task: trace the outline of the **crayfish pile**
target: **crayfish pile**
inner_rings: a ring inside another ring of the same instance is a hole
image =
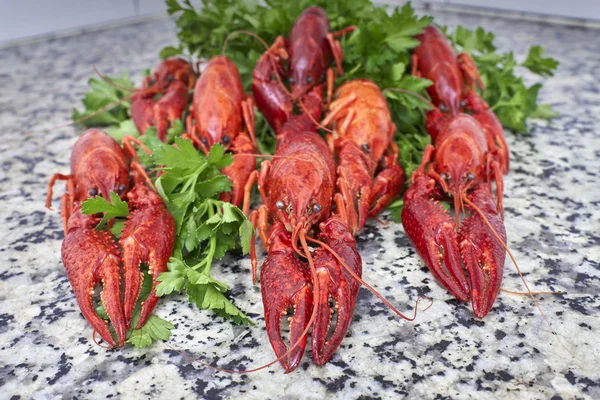
[[[349,327],[362,280],[362,261],[354,239],[369,218],[377,215],[402,193],[406,182],[394,136],[396,131],[383,90],[371,79],[352,79],[334,89],[334,78],[342,75],[343,50],[337,39],[356,30],[354,25],[332,33],[327,13],[319,7],[309,7],[300,14],[287,38],[280,35],[260,57],[252,73],[252,94],[244,93],[240,74],[234,62],[222,54],[207,61],[198,77],[191,63],[179,58],[164,59],[131,98],[131,117],[141,135],[154,126],[157,138],[166,143],[169,129],[178,121],[185,119],[184,139],[190,140],[198,151],[208,155],[214,143],[222,145],[233,157],[233,163],[221,171],[231,182],[231,191],[221,193],[221,200],[243,208],[268,253],[259,272],[267,333],[278,360],[288,373],[300,364],[311,328],[312,358],[317,365],[325,364],[337,350]],[[481,319],[490,311],[501,285],[507,239],[502,214],[503,175],[509,170],[509,153],[499,120],[475,89],[484,87],[473,59],[466,52],[457,56],[447,38],[433,24],[415,37],[419,41],[412,58],[412,74],[434,82],[426,91],[431,99],[425,125],[432,142],[426,148],[420,165],[411,175],[401,217],[407,234],[432,274],[460,301],[472,300],[475,315]],[[125,136],[122,146],[100,130],[87,130],[73,147],[70,175],[54,174],[49,189],[57,179],[67,180],[68,193],[61,200],[65,237],[61,252],[69,280],[85,318],[109,345],[123,346],[141,288],[140,264],[147,264],[153,287],[142,305],[136,327],[143,326],[157,303],[156,288],[160,274],[166,271],[176,238],[176,223],[138,158],[134,144],[151,153],[139,140]],[[97,195],[108,200],[114,195],[126,200],[132,211],[117,243],[108,232],[96,229],[103,215],[82,214],[82,202]],[[255,107],[275,132],[276,148],[272,157],[260,153],[255,132]],[[102,282],[101,300],[116,334],[116,342],[108,327],[108,322],[97,315],[92,304],[93,289]],[[253,281],[258,279],[258,261],[253,237],[250,249]],[[263,203],[251,211],[251,193],[256,182]],[[455,219],[438,201],[453,202]],[[256,158],[268,158],[256,170]],[[407,318],[386,302],[400,317]],[[47,207],[52,203],[49,190]]]

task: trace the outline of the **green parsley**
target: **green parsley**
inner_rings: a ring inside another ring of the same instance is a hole
[[[128,204],[124,201],[122,201],[118,195],[111,191],[110,194],[110,202],[100,196],[96,196],[83,202],[81,207],[82,213],[87,215],[100,213],[104,213],[104,216],[95,229],[100,230],[104,226],[109,219],[119,217],[127,217],[129,214]]]
[[[522,66],[543,77],[552,76],[559,63],[555,59],[543,57],[544,49],[540,46],[532,46],[529,50],[526,60],[520,64],[516,61],[512,52],[508,52],[500,54],[496,52],[496,47],[493,42],[495,35],[480,28],[472,30],[459,26],[449,37],[458,52],[464,51],[470,54],[476,62],[483,82],[485,86],[485,91],[478,91],[496,114],[504,127],[514,132],[527,132],[527,120],[531,118],[551,118],[557,115],[548,105],[538,103],[538,93],[542,86],[539,82],[527,88],[522,77],[515,74],[515,67]]]
[[[95,113],[108,106],[121,100],[130,95],[130,92],[121,89],[110,83],[100,79],[94,78],[90,78],[88,82],[91,91],[86,92],[82,101],[85,110],[82,112],[74,108],[72,111],[72,118],[74,122],[87,127],[100,126],[116,126],[130,117],[130,108],[131,104],[129,100],[124,101],[105,111],[90,117],[90,115]],[[132,89],[134,88],[128,74],[124,74],[119,78],[109,78],[115,84],[125,88]]]
[[[151,141],[147,143],[153,152],[152,161],[155,167],[164,172],[155,182],[156,187],[176,222],[177,232],[174,253],[168,264],[169,272],[161,274],[159,278],[161,282],[157,288],[157,295],[161,296],[184,289],[190,301],[203,309],[210,309],[222,317],[232,319],[235,323],[247,325],[253,323],[223,294],[229,289],[228,285],[211,277],[210,270],[215,259],[222,259],[227,252],[234,249],[241,249],[244,254],[248,253],[253,228],[250,222],[239,208],[218,199],[219,194],[231,190],[231,181],[219,171],[233,162],[232,154],[225,153],[225,148],[218,144],[213,146],[207,157],[196,150],[191,141],[175,137],[176,147],[159,142]]]

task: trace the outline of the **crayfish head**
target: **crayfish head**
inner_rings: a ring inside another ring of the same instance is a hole
[[[318,49],[316,53],[312,52],[308,52],[304,49],[300,50],[298,48],[297,52],[303,55],[294,57],[294,50],[292,47],[292,54],[288,82],[289,83],[293,99],[298,99],[308,92],[314,86],[324,80],[325,76],[325,70],[323,57],[317,56],[321,53]],[[306,43],[302,43],[302,47],[311,47]]]
[[[82,200],[99,195],[109,200],[111,190],[123,198],[129,186],[129,175],[128,160],[123,150],[116,141],[105,133],[97,129],[89,129],[78,139],[73,148],[71,159],[71,170],[74,176],[76,191],[76,199]]]
[[[436,78],[434,86],[434,94],[433,96],[434,102],[442,112],[452,115],[456,115],[460,112],[461,106],[460,107],[462,93],[460,89],[463,83],[462,77],[456,73],[454,69],[447,63],[442,63],[436,75]],[[448,68],[443,69],[441,67],[443,66]]]
[[[180,58],[172,58],[164,60],[155,68],[152,80],[150,80],[149,85],[155,87],[160,90],[166,90],[171,84],[173,82],[177,80],[182,82],[188,87],[194,78],[194,72],[191,64],[185,60]]]

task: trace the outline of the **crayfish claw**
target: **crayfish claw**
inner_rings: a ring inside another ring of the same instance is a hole
[[[78,204],[75,211],[69,220],[68,232],[62,245],[61,253],[69,281],[72,287],[83,316],[108,344],[114,347],[118,346],[108,327],[108,322],[104,320],[97,314],[93,304],[93,297],[94,289],[100,284],[104,285],[100,295],[102,303],[115,330],[119,346],[123,346],[126,336],[126,325],[120,295],[120,258],[118,250],[110,234],[103,231],[96,231],[95,227],[100,220],[95,217],[82,214]]]
[[[341,263],[335,255],[328,249],[321,247],[315,253],[314,259],[317,275],[318,294],[312,334],[312,349],[314,362],[318,365],[324,365],[335,352],[343,340],[352,321],[352,317],[359,290],[359,283]],[[362,260],[356,248],[356,242],[347,224],[339,216],[332,216],[320,225],[321,233],[320,237],[355,274],[360,277],[362,273]]]
[[[263,265],[261,272],[261,289],[264,307],[266,327],[271,344],[278,358],[283,356],[280,362],[286,372],[291,372],[299,365],[306,347],[307,337],[306,331],[313,308],[313,296],[310,284],[310,274],[305,264],[294,257],[294,251],[291,244],[291,234],[287,232],[282,223],[276,223],[272,231],[269,245],[269,254]],[[289,345],[284,342],[281,328],[285,323],[286,315],[289,322]]]
[[[470,297],[470,289],[462,265],[457,244],[457,234],[455,230],[455,223],[445,210],[431,198],[434,194],[435,181],[427,176],[418,174],[415,178],[414,184],[405,193],[404,207],[401,216],[403,225],[407,235],[416,248],[419,255],[433,274],[451,294],[461,301],[468,301]]]
[[[460,250],[470,278],[472,294],[472,305],[475,315],[479,318],[485,317],[493,305],[501,286],[505,257],[505,249],[493,234],[480,215],[467,205],[472,212],[471,216],[465,219],[459,233]],[[504,224],[498,212],[491,193],[486,185],[481,185],[469,195],[469,199],[480,209],[500,238],[506,243],[506,233]]]
[[[130,207],[133,211],[128,218],[123,229],[119,242],[122,249],[124,277],[124,313],[129,327],[139,297],[143,278],[140,268],[141,264],[147,264],[149,273],[152,277],[152,288],[148,296],[142,304],[142,309],[136,326],[136,330],[142,327],[150,316],[159,299],[156,295],[156,288],[159,274],[167,271],[167,264],[173,251],[175,236],[175,223],[173,217],[168,211],[159,195],[141,183],[135,186],[127,195]]]

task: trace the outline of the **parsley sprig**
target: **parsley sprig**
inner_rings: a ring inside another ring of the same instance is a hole
[[[538,104],[538,95],[541,88],[541,83],[536,83],[528,87],[525,83],[523,77],[516,75],[515,69],[521,66],[542,77],[553,76],[555,70],[558,66],[558,61],[551,58],[543,57],[544,49],[540,46],[535,45],[530,48],[526,60],[521,63],[516,62],[513,52],[497,53],[494,43],[494,33],[485,31],[482,27],[472,30],[459,26],[449,36],[457,51],[466,51],[474,58],[486,89],[480,93],[496,114],[504,127],[514,132],[527,132],[527,119],[534,118],[548,119],[557,115],[548,104]]]
[[[72,120],[77,121],[94,113],[109,105],[118,101],[131,94],[101,79],[95,78],[90,78],[88,82],[90,90],[84,94],[82,101],[84,108],[82,112],[73,107],[72,114]],[[127,100],[105,111],[79,122],[79,124],[87,127],[100,126],[117,126],[122,122],[130,118],[130,112],[131,102]],[[134,88],[128,74],[122,74],[120,78],[110,78],[111,81],[122,87],[132,89]]]
[[[154,142],[150,144],[153,151],[152,161],[155,167],[164,173],[154,182],[157,189],[176,221],[177,231],[174,253],[168,264],[169,272],[161,274],[159,278],[161,282],[157,288],[157,295],[161,296],[185,289],[190,301],[203,309],[210,309],[222,317],[232,319],[235,323],[248,325],[253,322],[231,302],[224,294],[229,289],[228,285],[211,277],[210,272],[214,260],[223,258],[228,251],[240,248],[244,254],[248,253],[253,229],[251,224],[240,209],[226,202],[218,200],[219,193],[231,190],[231,181],[219,171],[233,162],[232,154],[225,153],[225,148],[218,144],[213,146],[207,157],[197,151],[190,141],[175,137],[175,146]]]

